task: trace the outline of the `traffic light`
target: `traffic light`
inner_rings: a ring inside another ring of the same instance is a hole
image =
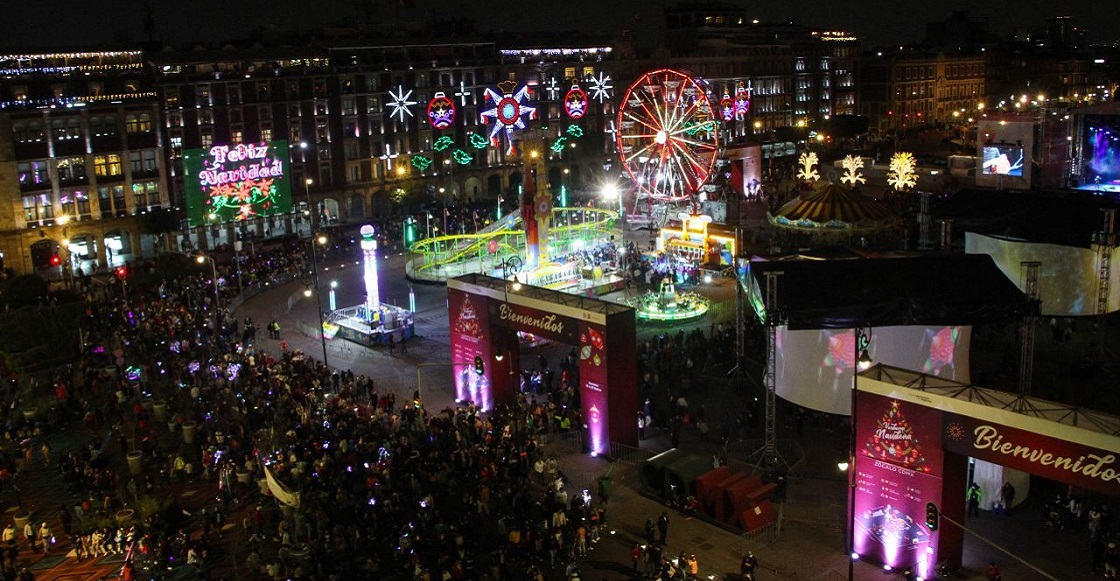
[[[481,376],[485,374],[484,363],[482,356],[476,356],[474,360],[474,370],[477,375]]]
[[[59,255],[57,254],[52,254],[50,258],[50,264],[53,266],[58,266],[61,264],[61,260]]]
[[[122,280],[126,277],[127,271],[126,266],[120,266],[115,269],[115,274],[117,278]]]
[[[931,532],[938,530],[939,524],[939,512],[936,506],[933,502],[928,502],[926,508],[926,524]]]

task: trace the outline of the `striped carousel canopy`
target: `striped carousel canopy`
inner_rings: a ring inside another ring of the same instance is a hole
[[[829,183],[824,186],[809,193],[803,194],[785,204],[774,213],[768,216],[771,223],[784,228],[811,230],[873,230],[887,227],[893,215],[886,205],[877,200],[836,184]]]

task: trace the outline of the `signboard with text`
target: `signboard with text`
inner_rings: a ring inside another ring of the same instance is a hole
[[[490,361],[490,328],[489,321],[485,315],[487,298],[449,289],[448,294],[448,313],[450,325],[450,346],[452,367],[457,401],[472,401],[484,411],[491,409],[494,405],[490,379],[493,375],[485,370]],[[475,360],[482,361],[482,374],[476,371]]]
[[[926,507],[928,503],[940,504],[942,497],[942,477],[943,455],[939,433],[941,411],[927,407],[863,392],[857,392],[857,408],[861,419],[856,428],[855,481],[855,525],[854,550],[862,555],[895,568],[910,567],[920,576],[928,577],[933,570],[938,535],[925,524]]]
[[[288,213],[292,207],[289,148],[285,140],[269,142],[225,144],[214,145],[205,150],[190,150],[183,153],[184,186],[188,221],[192,226],[248,219],[259,216]]]

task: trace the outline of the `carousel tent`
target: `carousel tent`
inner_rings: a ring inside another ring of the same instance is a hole
[[[874,230],[883,229],[893,223],[893,215],[886,205],[879,201],[837,184],[829,183],[822,187],[798,196],[768,216],[771,223],[778,227],[796,230],[818,231],[839,230],[846,232]]]

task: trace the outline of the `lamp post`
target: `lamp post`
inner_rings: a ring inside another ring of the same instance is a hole
[[[198,264],[204,264],[208,261],[210,263],[215,300],[217,303],[219,292],[215,261],[212,257],[202,254],[198,254],[195,259]]]
[[[315,246],[316,241],[313,230],[313,214],[309,214],[309,228],[308,247],[311,256],[312,276],[312,287],[315,297],[315,308],[318,318],[319,325],[317,331],[320,338],[324,365],[329,367],[328,360],[328,352],[326,342],[326,338],[323,333],[324,327],[324,322],[319,289],[317,261],[317,249]],[[313,183],[313,179],[307,178],[305,181],[305,192],[309,213],[311,209],[310,187]],[[325,237],[319,237],[319,240],[325,241]]]
[[[853,352],[855,365],[853,369],[852,388],[850,403],[849,442],[849,451],[847,463],[840,463],[847,471],[849,488],[848,499],[847,536],[848,564],[848,580],[852,581],[854,577],[854,564],[856,557],[854,538],[855,499],[857,486],[856,453],[856,436],[858,381],[859,372],[871,366],[871,361],[868,351],[870,343],[870,327],[857,326],[854,330]]]

